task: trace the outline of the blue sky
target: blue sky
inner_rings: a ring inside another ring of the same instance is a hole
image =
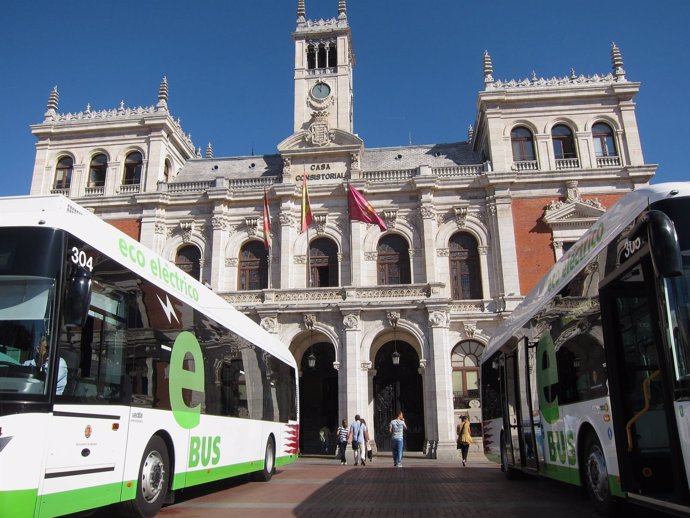
[[[292,133],[294,53],[291,34],[295,27],[297,0],[9,0],[3,3],[3,30],[0,34],[0,58],[4,79],[0,84],[0,148],[3,158],[0,195],[28,194],[36,148],[29,126],[42,121],[51,87],[59,86],[59,112],[79,112],[89,103],[94,110],[117,108],[121,99],[130,107],[154,105],[161,77],[169,77],[169,108],[202,151],[210,140],[216,157],[275,153],[277,144]],[[646,163],[660,164],[654,183],[690,179],[685,158],[687,132],[684,123],[690,120],[688,51],[689,47],[690,1],[584,0],[573,2],[495,0],[476,2],[461,0],[348,0],[347,5],[357,63],[354,72],[355,96],[354,128],[369,147],[450,142],[466,140],[468,125],[474,122],[478,90],[483,89],[482,56],[486,48],[492,56],[495,79],[523,79],[533,72],[544,78],[568,75],[572,66],[579,75],[605,74],[611,71],[610,46],[614,40],[621,50],[628,79],[643,83],[636,101],[638,121]],[[338,0],[306,0],[308,18],[330,18],[337,14]]]

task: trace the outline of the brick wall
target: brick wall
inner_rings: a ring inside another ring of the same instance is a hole
[[[113,219],[109,220],[105,220],[105,221],[126,234],[136,240],[140,242],[141,222],[139,219]]]
[[[524,296],[528,293],[555,262],[555,258],[550,229],[542,220],[546,206],[555,198],[532,198],[530,199],[513,199],[512,205],[520,287]],[[604,195],[595,197],[606,208],[612,206],[622,195]]]

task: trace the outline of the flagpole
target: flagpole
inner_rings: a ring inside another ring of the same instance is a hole
[[[347,208],[348,219],[350,228],[349,233],[350,260],[350,285],[354,287],[354,268],[353,264],[354,260],[353,246],[352,233],[352,221],[350,217],[350,202],[349,181],[347,178],[345,181],[345,188]]]
[[[307,257],[308,279],[308,288],[313,288],[312,275],[310,256],[310,248],[309,231],[309,227],[308,225],[306,230],[307,236],[306,235],[307,240]]]

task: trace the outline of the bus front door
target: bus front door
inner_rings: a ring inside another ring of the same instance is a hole
[[[605,336],[607,368],[614,426],[614,434],[619,464],[622,489],[632,497],[666,501],[677,501],[685,480],[681,454],[669,384],[669,367],[664,351],[662,326],[651,264],[648,258],[605,285],[601,291],[601,304]]]
[[[537,441],[533,408],[537,409],[534,399],[536,384],[534,363],[535,359],[535,351],[528,347],[526,340],[522,340],[518,344],[514,353],[505,356],[506,397],[507,409],[505,413],[508,422],[503,425],[508,432],[512,449],[512,464],[518,467],[539,470],[539,457],[543,458],[543,454],[537,448]]]

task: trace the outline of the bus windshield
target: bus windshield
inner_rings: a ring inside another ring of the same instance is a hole
[[[27,396],[42,396],[47,394],[46,377],[49,370],[47,363],[49,355],[50,334],[53,327],[52,316],[56,286],[60,271],[64,234],[61,230],[47,228],[1,228],[0,233],[0,400],[23,399]]]
[[[47,339],[50,327],[50,315],[55,288],[55,279],[10,277],[0,278],[0,398],[7,394],[45,394],[45,384],[48,358]]]

